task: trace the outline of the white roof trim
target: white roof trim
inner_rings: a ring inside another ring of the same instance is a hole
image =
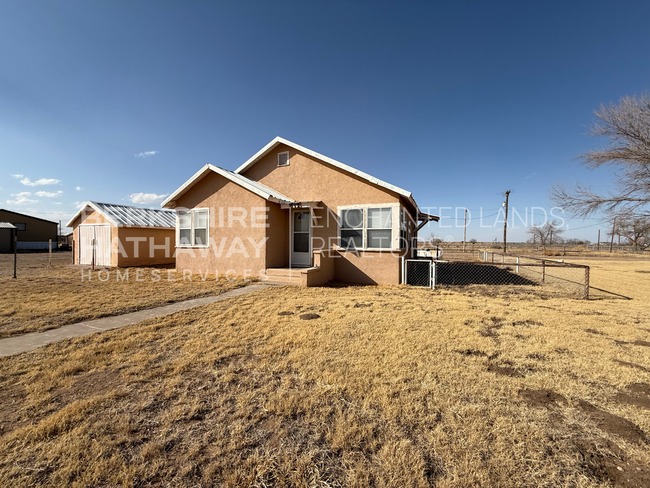
[[[210,164],[206,164],[165,200],[162,202],[161,207],[168,207],[170,203],[174,201],[184,193],[208,172],[212,171],[226,178],[232,182],[250,191],[267,200],[277,203],[290,203],[295,201],[266,186],[254,181],[250,180],[242,175],[231,172]]]
[[[74,215],[66,225],[66,227],[72,227],[72,223],[79,217],[80,217],[83,212],[87,207],[91,207],[92,209],[96,211],[109,221],[112,225],[118,226],[119,224],[108,215],[105,214],[100,207],[96,206],[92,201],[87,201],[84,205],[80,207],[79,211]]]
[[[283,144],[309,155],[338,168],[355,175],[381,187],[385,188],[403,196],[409,200],[419,212],[419,208],[412,195],[412,193],[370,175],[345,164],[323,155],[304,147],[278,136],[265,146],[237,169],[235,173],[240,174],[248,169],[252,166],[279,144]]]

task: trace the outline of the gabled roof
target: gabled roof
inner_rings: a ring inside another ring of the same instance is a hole
[[[54,222],[50,220],[45,219],[21,213],[11,210],[4,209],[0,208],[0,212],[6,212],[14,214],[23,217],[27,217],[33,219],[39,220],[52,224],[58,225],[58,222]]]
[[[176,217],[174,212],[165,210],[110,204],[88,201],[80,209],[68,223],[66,227],[71,227],[73,222],[78,218],[87,207],[91,207],[115,226],[159,227],[160,228],[175,228],[176,222]]]
[[[278,136],[276,137],[237,169],[235,173],[239,174],[244,172],[251,167],[277,146],[281,144],[286,145],[311,156],[342,170],[366,180],[371,183],[389,190],[401,195],[411,202],[415,209],[419,209],[412,195],[412,193],[381,180],[370,175],[345,164],[323,155],[304,147]]]
[[[0,222],[0,229],[16,229],[16,227],[12,224],[8,222]]]
[[[265,199],[273,202],[286,204],[295,202],[294,200],[260,183],[228,170],[210,164],[206,164],[163,202],[160,206],[167,207],[172,202],[176,200],[191,188],[197,182],[210,172],[214,172],[226,178],[232,182],[260,196]]]

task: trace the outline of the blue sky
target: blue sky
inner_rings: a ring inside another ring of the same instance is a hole
[[[590,172],[574,160],[578,155],[605,143],[586,135],[595,107],[649,90],[650,2],[365,2],[359,1],[243,2],[34,2],[3,2],[0,30],[0,206],[65,222],[85,200],[130,204],[133,194],[169,195],[206,162],[234,170],[277,134],[413,192],[420,206],[450,217],[454,212],[440,207],[468,207],[473,211],[467,239],[491,240],[502,235],[492,215],[479,224],[479,207],[486,217],[497,212],[506,189],[513,190],[509,202],[523,216],[533,207],[551,208],[547,190],[553,183],[582,181],[599,190],[609,187],[614,172],[607,168]],[[599,223],[594,220],[571,220],[565,237],[595,238]],[[449,218],[422,233],[462,239],[462,230]],[[521,220],[509,233],[511,240],[526,239]]]

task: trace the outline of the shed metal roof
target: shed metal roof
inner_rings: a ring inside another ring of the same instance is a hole
[[[16,227],[12,224],[8,222],[0,222],[0,229],[16,229]]]
[[[77,213],[67,224],[68,228],[79,217],[85,208],[89,206],[105,217],[108,221],[117,226],[157,227],[166,228],[174,228],[176,224],[176,220],[175,213],[170,211],[158,209],[145,208],[121,205],[111,204],[89,201]]]

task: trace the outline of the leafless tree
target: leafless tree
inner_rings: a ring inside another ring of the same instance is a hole
[[[642,215],[626,214],[621,215],[617,215],[614,223],[613,221],[613,230],[614,234],[625,238],[629,244],[637,248],[641,247],[643,249],[650,247],[650,217]],[[611,236],[612,230],[607,234]]]
[[[597,120],[590,130],[591,135],[607,137],[609,141],[608,146],[585,154],[579,158],[588,168],[593,169],[606,165],[612,165],[622,170],[613,183],[614,189],[607,195],[600,195],[592,192],[590,188],[580,184],[570,191],[560,184],[551,189],[551,198],[572,215],[584,217],[599,211],[610,213],[617,212],[634,213],[650,216],[650,95],[646,94],[639,97],[623,97],[618,104],[602,105],[595,113]]]
[[[427,240],[427,244],[432,247],[438,245],[442,243],[443,241],[442,239],[435,235],[435,233],[431,233],[429,239]]]
[[[541,226],[533,225],[527,229],[527,233],[531,235],[531,238],[527,242],[537,243],[543,246],[550,245],[561,242],[562,240],[560,236],[564,231],[564,230],[560,228],[558,221],[555,220],[547,222]]]

